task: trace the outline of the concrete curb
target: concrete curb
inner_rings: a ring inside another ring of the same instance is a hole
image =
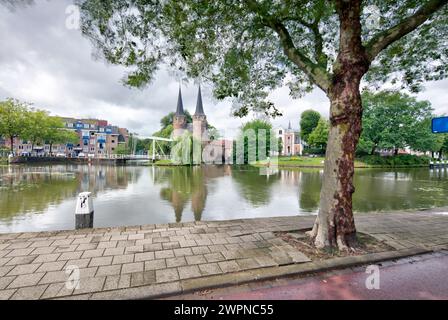
[[[296,275],[305,275],[338,269],[402,258],[433,252],[431,249],[420,247],[411,248],[370,254],[359,256],[340,257],[334,259],[275,267],[260,268],[233,273],[189,279],[166,283],[115,290],[106,291],[94,293],[90,296],[82,295],[65,297],[62,299],[76,299],[77,297],[83,299],[111,299],[115,300],[122,299],[153,299],[193,292],[201,290],[237,285],[263,280],[270,280],[281,277],[286,277]]]

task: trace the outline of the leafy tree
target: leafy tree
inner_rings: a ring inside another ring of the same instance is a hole
[[[302,112],[301,116],[300,125],[300,133],[302,140],[308,143],[308,138],[311,133],[317,126],[321,117],[320,113],[314,110],[305,110],[307,111]]]
[[[361,131],[362,104],[360,90],[361,78],[366,85],[376,86],[385,82],[396,83],[415,91],[419,90],[423,81],[441,79],[447,76],[448,69],[446,43],[448,19],[447,0],[383,0],[340,0],[282,1],[260,0],[197,1],[89,0],[78,0],[82,14],[82,31],[90,39],[109,62],[126,66],[133,70],[125,78],[126,85],[141,87],[151,81],[160,64],[166,63],[191,78],[197,77],[214,83],[214,95],[219,99],[234,98],[234,115],[246,115],[249,110],[261,111],[274,116],[279,115],[275,105],[267,99],[269,92],[287,82],[294,98],[316,86],[325,92],[330,101],[330,128],[318,217],[311,233],[317,247],[336,246],[344,250],[356,243],[356,230],[352,210],[354,155]]]
[[[46,144],[49,144],[49,152],[52,156],[52,148],[54,144],[65,143],[68,136],[67,132],[64,128],[62,120],[58,117],[47,117],[45,123],[45,129],[44,133],[42,137]],[[75,141],[78,141],[79,139],[77,136]]]
[[[412,135],[408,142],[410,147],[414,150],[418,150],[423,152],[430,151],[432,154],[433,159],[434,157],[434,153],[439,151],[439,157],[443,156],[442,155],[442,149],[445,138],[443,134],[436,134],[432,133],[431,128],[431,121],[432,117],[429,117],[417,123],[414,131],[413,129],[411,133]]]
[[[431,139],[429,126],[425,128],[426,122],[432,115],[432,109],[429,101],[417,101],[415,98],[403,93],[392,91],[384,91],[377,93],[365,91],[362,95],[364,109],[363,118],[363,131],[361,135],[362,147],[370,148],[370,154],[374,154],[377,149],[393,149],[396,155],[399,149],[409,146],[422,151],[431,150],[423,140]]]
[[[119,143],[121,144],[118,144],[114,151],[115,154],[120,155],[126,155],[130,153],[129,147],[125,144],[123,143]]]
[[[319,147],[325,150],[326,148],[327,143],[328,139],[329,127],[328,121],[322,118],[320,118],[317,126],[316,127],[311,133],[308,138],[308,144],[312,146]]]
[[[448,134],[446,134],[444,135],[444,139],[440,152],[441,154],[448,155]]]
[[[162,130],[172,125],[175,112],[170,112],[169,114],[163,117],[160,121],[161,126]],[[188,123],[192,123],[192,117],[188,110],[184,110],[184,111],[186,118],[186,122]]]
[[[25,129],[27,123],[26,116],[29,104],[21,102],[16,99],[8,98],[7,100],[0,102],[0,136],[4,136],[10,140],[10,150],[12,154],[14,151],[14,138],[21,136],[24,132],[24,127]]]
[[[240,144],[244,146],[243,161],[247,165],[251,160],[250,148],[254,148],[255,154],[255,161],[264,160],[270,153],[271,148],[270,141],[271,135],[273,135],[272,126],[268,121],[256,119],[245,123],[241,128],[241,131],[237,139],[238,141],[237,145]],[[264,138],[266,142],[265,145],[265,150],[259,150],[259,139],[260,137]],[[234,152],[238,152],[237,151],[234,147]],[[265,134],[263,137],[263,130],[263,129]]]
[[[39,110],[31,110],[26,113],[25,118],[26,123],[23,129],[21,136],[22,139],[26,140],[31,143],[32,147],[32,151],[34,151],[34,146],[42,142],[46,134],[48,120],[49,116],[47,111]]]
[[[282,154],[283,150],[283,141],[281,137],[279,137],[278,140],[278,153],[279,155]]]

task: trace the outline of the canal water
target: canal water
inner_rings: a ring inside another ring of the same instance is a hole
[[[95,213],[94,226],[101,227],[202,220],[216,220],[275,216],[308,215],[317,213],[322,174],[322,169],[281,170],[271,175],[261,175],[259,169],[250,167],[212,166],[190,167],[116,166],[55,165],[51,166],[0,166],[0,232],[14,232],[74,229],[74,213],[77,193],[88,191],[93,192]],[[357,169],[355,176],[354,210],[358,214],[371,211],[381,211],[448,206],[448,169],[432,170],[426,168],[409,169]]]

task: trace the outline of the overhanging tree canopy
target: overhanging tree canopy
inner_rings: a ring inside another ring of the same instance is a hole
[[[446,39],[448,25],[447,0],[416,1],[412,0],[332,0],[297,1],[247,0],[204,1],[196,0],[175,1],[123,0],[79,0],[82,10],[82,31],[90,38],[109,62],[133,68],[124,81],[129,85],[140,87],[151,81],[159,65],[164,63],[184,72],[189,77],[199,77],[214,84],[214,95],[219,98],[233,97],[236,115],[246,115],[250,109],[276,116],[279,112],[266,97],[273,88],[288,84],[294,97],[316,86],[323,90],[330,100],[330,129],[318,219],[311,233],[318,247],[338,245],[341,249],[354,244],[356,232],[352,211],[353,175],[353,160],[361,129],[362,107],[360,93],[361,78],[366,84],[376,85],[385,81],[398,83],[414,91],[419,90],[423,81],[445,78],[448,70],[448,47]]]

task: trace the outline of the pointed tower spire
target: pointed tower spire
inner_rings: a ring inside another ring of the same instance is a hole
[[[181,87],[179,84],[179,89],[178,100],[177,104],[176,115],[184,115],[183,103],[182,98]]]
[[[203,108],[202,98],[201,91],[201,86],[199,85],[197,100],[196,108],[194,116],[195,115],[205,115]]]
[[[288,130],[291,130],[292,129],[291,125],[291,121],[289,121]]]

